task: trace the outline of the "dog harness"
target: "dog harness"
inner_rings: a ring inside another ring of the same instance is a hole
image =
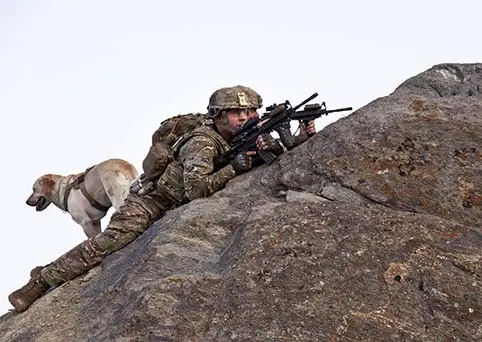
[[[94,166],[88,168],[83,172],[78,175],[74,180],[74,181],[66,186],[64,198],[63,202],[64,210],[68,212],[68,198],[72,189],[80,189],[81,193],[85,196],[91,206],[103,212],[107,212],[110,207],[104,205],[95,200],[88,192],[85,186],[84,180],[87,174]]]

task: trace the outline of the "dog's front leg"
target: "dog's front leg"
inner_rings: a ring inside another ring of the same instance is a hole
[[[101,227],[100,220],[96,220],[98,221],[93,221],[82,224],[82,227],[87,237],[90,238],[100,233],[101,231]]]

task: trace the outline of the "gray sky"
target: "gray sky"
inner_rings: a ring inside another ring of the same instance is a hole
[[[330,108],[351,106],[357,109],[379,97],[388,95],[403,81],[437,64],[445,62],[481,62],[482,46],[478,41],[481,7],[478,1],[411,1],[397,2],[365,0],[337,1],[308,0],[286,1],[174,1],[66,0],[51,1],[0,0],[0,110],[2,121],[0,139],[3,160],[0,178],[3,182],[1,200],[3,237],[0,241],[1,278],[0,289],[0,315],[11,308],[6,296],[28,281],[31,268],[49,263],[84,239],[82,229],[53,205],[39,214],[25,203],[35,179],[45,173],[69,174],[81,172],[87,167],[106,159],[116,157],[128,160],[141,170],[141,163],[149,147],[151,134],[162,120],[174,114],[205,110],[208,97],[218,87],[240,84],[251,86],[262,94],[266,105],[288,99],[294,104],[317,91]],[[317,121],[318,129],[341,116],[334,115]],[[108,221],[106,217],[102,223],[104,228]]]

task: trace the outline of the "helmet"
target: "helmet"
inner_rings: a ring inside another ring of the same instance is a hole
[[[230,109],[240,109],[253,108],[258,109],[263,106],[261,96],[251,88],[239,85],[238,86],[221,88],[217,90],[211,95],[207,109],[208,109],[208,117],[212,118],[216,116],[220,111]]]

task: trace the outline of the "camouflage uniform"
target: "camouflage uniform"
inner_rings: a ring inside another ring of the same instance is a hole
[[[31,271],[31,278],[26,285],[9,295],[9,300],[18,313],[24,311],[37,299],[46,293],[50,287],[58,285],[85,273],[100,263],[108,255],[122,248],[137,238],[154,222],[163,216],[166,211],[177,207],[193,199],[207,196],[220,189],[237,174],[247,171],[252,167],[251,158],[244,152],[239,154],[226,166],[219,168],[215,166],[216,158],[230,149],[228,142],[215,130],[214,126],[207,124],[194,130],[187,141],[183,139],[181,146],[174,148],[175,158],[168,165],[158,180],[153,191],[142,195],[130,193],[119,210],[113,214],[109,223],[104,231],[78,245],[52,263],[44,267],[38,267]],[[248,110],[257,109],[262,106],[262,99],[253,89],[242,86],[222,88],[214,92],[210,98],[206,118],[213,119],[219,115],[227,115],[227,111],[234,109]]]
[[[51,286],[56,286],[85,273],[98,264],[108,255],[122,248],[134,240],[140,235],[154,222],[163,216],[166,211],[177,207],[195,198],[205,197],[222,188],[235,174],[233,167],[228,165],[219,170],[215,169],[214,162],[215,158],[229,149],[229,144],[210,126],[202,126],[194,131],[192,136],[180,149],[176,159],[169,164],[166,170],[157,183],[156,189],[151,193],[141,196],[133,194],[129,194],[123,206],[114,214],[105,230],[99,234],[83,242],[41,270],[42,278]]]

